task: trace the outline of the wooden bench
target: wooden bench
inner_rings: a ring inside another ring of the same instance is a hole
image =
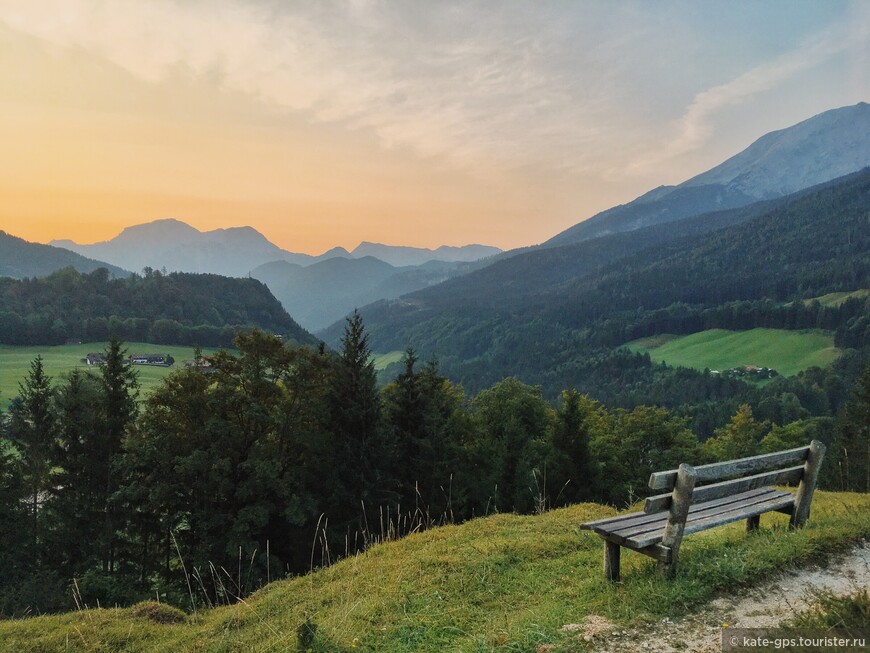
[[[618,581],[620,576],[620,547],[626,547],[659,560],[659,570],[668,578],[675,573],[678,554],[683,536],[743,519],[747,519],[747,531],[759,528],[761,514],[774,511],[791,515],[790,526],[794,528],[802,526],[809,516],[811,501],[825,448],[821,442],[815,440],[808,446],[769,454],[695,467],[682,463],[679,469],[653,473],[649,481],[649,489],[672,491],[647,498],[643,511],[585,523],[580,528],[594,531],[604,539],[604,573],[607,580]],[[800,483],[796,494],[770,487],[796,481]]]

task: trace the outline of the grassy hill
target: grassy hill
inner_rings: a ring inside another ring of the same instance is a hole
[[[541,643],[555,644],[554,652],[587,651],[593,646],[560,629],[563,625],[580,623],[588,615],[600,615],[626,628],[687,614],[720,593],[734,593],[781,570],[811,559],[820,559],[870,534],[870,495],[817,492],[809,525],[798,531],[789,531],[785,515],[764,515],[761,530],[747,536],[742,522],[687,537],[682,546],[680,575],[673,582],[660,581],[653,560],[630,551],[623,554],[623,582],[613,586],[602,579],[600,537],[576,529],[580,522],[613,514],[612,509],[594,504],[582,504],[532,517],[502,514],[412,535],[403,540],[376,546],[365,553],[305,576],[273,583],[241,603],[197,612],[178,623],[161,623],[160,611],[152,606],[124,609],[92,609],[55,616],[0,622],[0,649],[29,653],[56,651],[302,651],[339,653],[354,651],[402,653],[414,651],[534,651]],[[311,635],[301,648],[298,644],[299,632]]]
[[[53,346],[20,346],[0,345],[0,406],[6,406],[11,399],[18,395],[18,385],[25,377],[29,371],[31,362],[38,355],[42,355],[45,371],[49,376],[58,378],[76,368],[96,370],[81,361],[87,354],[93,352],[102,352],[106,347],[106,342]],[[174,370],[182,368],[185,360],[193,360],[194,352],[192,347],[157,345],[149,343],[128,342],[123,344],[129,354],[162,353],[171,355],[176,361],[173,367],[137,366],[142,395],[146,394]],[[215,349],[202,348],[204,354],[215,353]]]
[[[813,366],[823,367],[833,362],[841,354],[834,344],[832,335],[819,330],[805,331],[791,331],[776,329],[757,328],[748,331],[708,330],[681,337],[671,336],[659,336],[638,340],[628,344],[632,351],[648,352],[652,360],[674,366],[690,367],[696,369],[726,370],[744,365],[754,365],[775,369],[783,376],[790,376]]]

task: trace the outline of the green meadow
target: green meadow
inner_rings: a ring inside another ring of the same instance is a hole
[[[831,293],[804,301],[808,304],[814,301],[818,301],[822,306],[829,307],[837,307],[849,299],[863,299],[870,296],[870,290],[865,289],[849,292],[839,292]]]
[[[373,354],[373,362],[376,370],[382,370],[394,363],[400,362],[404,356],[405,352],[403,351],[393,351],[383,354]]]
[[[634,341],[626,346],[633,351],[647,352],[653,361],[697,369],[724,370],[747,365],[772,368],[784,376],[792,376],[805,369],[815,366],[823,367],[829,365],[841,354],[834,344],[833,334],[819,330],[792,331],[777,329],[757,328],[746,331],[733,331],[718,329],[704,331],[684,336],[661,335]]]
[[[19,384],[29,372],[31,363],[37,355],[41,355],[46,373],[53,378],[61,378],[75,368],[95,371],[99,369],[86,365],[82,360],[90,353],[103,351],[108,344],[104,342],[53,346],[20,346],[0,345],[0,406],[6,406],[11,399],[18,395]],[[194,347],[159,345],[149,343],[129,342],[123,344],[128,354],[164,353],[171,355],[175,360],[173,367],[136,366],[140,381],[142,394],[146,394],[174,370],[182,368],[185,360],[192,360],[194,356]],[[203,349],[204,354],[214,353],[217,349]]]

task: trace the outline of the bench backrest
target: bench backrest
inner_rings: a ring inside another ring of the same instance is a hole
[[[652,496],[646,499],[643,512],[653,513],[671,509],[674,500],[679,496],[693,504],[729,496],[761,487],[802,481],[799,495],[808,490],[811,497],[817,473],[825,448],[822,443],[814,440],[810,445],[789,450],[729,461],[693,467],[688,465],[681,465],[680,469],[653,473],[649,481],[649,487],[654,490],[673,490],[669,493]],[[679,478],[691,479],[691,488],[680,487]]]

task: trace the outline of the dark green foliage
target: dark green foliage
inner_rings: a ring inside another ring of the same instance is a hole
[[[602,407],[574,389],[563,391],[561,398],[562,402],[556,414],[557,418],[552,437],[552,451],[545,472],[547,495],[552,506],[565,505],[591,499],[598,481],[593,477],[592,457],[589,444],[596,420],[600,418]]]
[[[839,426],[839,436],[835,450],[843,477],[843,488],[857,491],[870,492],[870,365],[868,365],[854,385],[851,397],[846,405]]]
[[[126,278],[111,279],[104,268],[84,275],[69,267],[43,278],[26,278],[22,280],[0,277],[0,343],[29,345],[36,344],[62,344],[72,338],[87,341],[106,341],[111,334],[125,339],[167,344],[214,346],[232,346],[234,334],[241,328],[259,327],[302,343],[314,344],[313,337],[296,324],[262,283],[253,279],[236,279],[214,275],[179,273],[163,274],[149,269],[144,276],[134,274]]]
[[[29,510],[29,544],[36,552],[42,540],[41,526],[42,516],[41,495],[49,488],[52,463],[52,450],[56,435],[57,419],[52,402],[51,380],[44,372],[41,356],[37,356],[31,365],[31,369],[24,382],[19,385],[20,397],[12,406],[10,413],[9,433],[22,458],[22,472],[24,483],[28,490]]]
[[[360,514],[360,508],[371,509],[397,498],[396,487],[397,480],[394,465],[395,448],[381,422],[382,406],[367,336],[359,313],[355,313],[348,319],[340,353],[335,361],[329,387],[327,428],[333,458],[330,471],[336,491],[331,511],[342,525]]]
[[[697,440],[682,420],[659,408],[640,406],[629,412],[619,409],[610,413],[603,413],[592,439],[592,448],[595,453],[596,476],[600,481],[596,496],[615,505],[625,505],[649,494],[647,483],[651,472],[676,468],[681,462],[700,462],[701,456]]]
[[[415,368],[418,359],[410,348],[403,359],[404,370],[382,392],[386,427],[390,432],[389,441],[393,443],[399,494],[399,504],[408,508],[414,506],[423,519],[451,519],[453,479],[460,469],[462,438],[469,428],[463,391],[439,374],[436,362],[431,362],[418,372]]]
[[[513,510],[528,512],[543,502],[539,481],[542,470],[534,465],[541,459],[545,443],[551,436],[553,425],[552,412],[538,388],[526,385],[511,377],[478,394],[471,403],[476,426],[467,445],[472,466],[469,481],[474,489],[470,498],[476,513],[480,514],[488,511]]]

